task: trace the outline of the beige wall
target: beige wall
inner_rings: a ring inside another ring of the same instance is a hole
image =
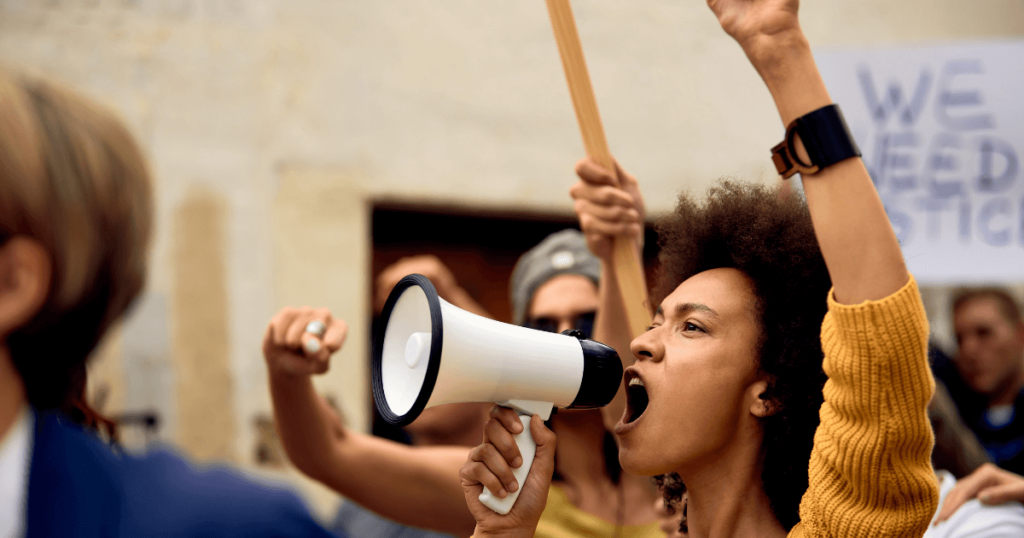
[[[347,1],[333,0],[0,0],[0,59],[54,76],[118,109],[149,152],[157,183],[157,234],[147,295],[109,347],[96,371],[112,389],[112,408],[157,407],[165,418],[164,437],[181,441],[194,453],[252,462],[255,415],[270,408],[259,344],[266,321],[285,304],[325,305],[350,322],[353,337],[318,386],[337,397],[355,427],[366,427],[365,359],[367,351],[368,210],[373,199],[394,199],[499,208],[570,212],[567,188],[582,149],[543,2],[519,0]],[[782,132],[769,98],[737,46],[721,33],[703,1],[576,1],[577,18],[612,151],[639,178],[652,213],[667,211],[680,188],[700,190],[722,175],[771,181],[769,150]],[[1024,35],[1024,4],[1018,0],[821,0],[803,2],[803,23],[815,47],[878,45]],[[224,427],[190,434],[197,407],[214,405],[199,394],[218,389],[212,421]],[[206,293],[216,296],[201,308],[181,302]],[[197,212],[195,192],[217,203]],[[212,235],[196,246],[181,231]],[[318,506],[328,510],[333,498],[320,492]],[[191,282],[206,275],[217,282]]]
[[[189,193],[176,209],[172,219],[171,286],[171,343],[177,380],[174,397],[178,420],[174,439],[182,446],[187,447],[196,458],[204,460],[235,460],[235,402],[233,369],[229,363],[227,292],[225,213],[225,203],[221,197],[205,189],[197,189]]]

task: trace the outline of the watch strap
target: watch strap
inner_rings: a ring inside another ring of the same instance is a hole
[[[816,110],[795,120],[787,127],[785,139],[772,149],[772,158],[778,172],[786,179],[799,172],[803,174],[813,174],[833,164],[852,157],[862,156],[850,132],[838,105],[832,104]],[[795,138],[798,134],[809,156],[810,163],[802,162],[796,152]]]

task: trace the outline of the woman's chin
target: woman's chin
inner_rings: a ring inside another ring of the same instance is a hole
[[[626,447],[620,447],[619,452],[619,460],[621,468],[627,473],[636,476],[655,476],[667,473],[673,470],[671,465],[659,465],[657,459],[651,454],[647,454],[640,450],[632,450]]]

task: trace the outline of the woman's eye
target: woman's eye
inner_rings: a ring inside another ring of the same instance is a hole
[[[700,327],[691,322],[686,322],[684,325],[684,331],[702,331],[704,330]]]

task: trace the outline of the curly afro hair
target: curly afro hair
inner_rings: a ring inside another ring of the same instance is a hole
[[[754,306],[761,327],[758,345],[759,369],[769,376],[769,384],[762,396],[773,413],[761,420],[764,430],[762,483],[776,517],[789,530],[799,521],[799,502],[808,486],[808,466],[826,379],[822,366],[823,358],[819,333],[826,310],[831,281],[815,236],[806,202],[799,195],[783,193],[782,188],[723,181],[711,189],[703,204],[684,194],[680,198],[675,212],[659,223],[660,266],[653,295],[659,302],[685,280],[701,272],[717,268],[737,268],[751,279],[757,300]]]
[[[680,525],[678,530],[683,534],[688,534],[687,511],[687,504],[684,498],[686,494],[686,488],[680,477],[677,473],[667,473],[653,478],[655,484],[661,492],[664,499],[666,511],[671,515],[681,513]]]

